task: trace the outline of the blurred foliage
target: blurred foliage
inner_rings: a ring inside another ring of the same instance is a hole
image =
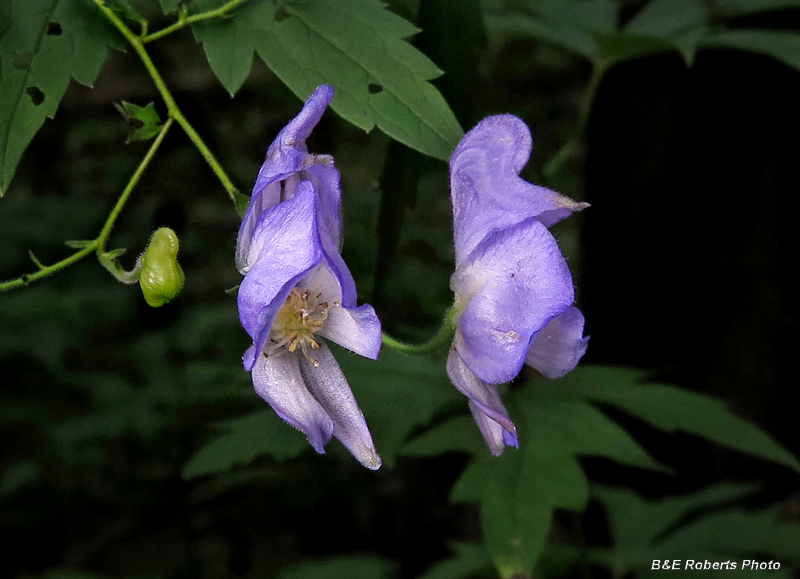
[[[258,399],[239,363],[248,341],[237,322],[235,299],[224,292],[240,281],[231,261],[239,220],[212,173],[182,133],[172,131],[114,230],[114,245],[126,247],[129,267],[155,227],[169,226],[179,234],[186,286],[179,300],[154,312],[136,291],[114,283],[97,264],[83,262],[15,293],[0,294],[0,435],[0,525],[7,533],[5,567],[12,577],[53,579],[334,577],[452,579],[505,576],[567,577],[650,576],[652,559],[779,559],[781,570],[748,574],[788,577],[800,567],[796,483],[797,457],[748,420],[758,413],[664,381],[649,371],[590,364],[553,383],[528,375],[506,387],[506,400],[520,431],[521,449],[491,459],[463,399],[447,381],[442,358],[419,359],[387,351],[374,363],[338,349],[335,353],[367,417],[385,465],[377,474],[363,471],[336,441],[322,457]],[[242,190],[252,183],[269,143],[311,89],[326,80],[339,90],[334,106],[309,141],[313,151],[333,154],[343,178],[346,258],[365,300],[374,302],[386,327],[409,340],[430,336],[451,301],[452,242],[446,164],[400,146],[385,135],[444,160],[462,132],[488,113],[514,112],[531,125],[537,146],[523,176],[584,199],[583,137],[600,87],[610,71],[659,54],[679,55],[687,67],[715,49],[761,54],[795,68],[800,67],[800,2],[793,0],[484,0],[396,0],[386,9],[376,0],[249,1],[224,18],[203,21],[146,45],[180,105]],[[4,278],[53,261],[97,229],[124,187],[166,111],[133,51],[120,52],[124,40],[86,0],[0,2],[0,194],[0,261]],[[107,3],[138,35],[147,21],[150,34],[223,1],[117,0]],[[581,274],[581,221],[556,228],[577,279]],[[753,474],[747,483],[719,483],[735,461]],[[723,342],[699,320],[675,320],[685,331]],[[631,159],[629,172],[651,174],[658,170]],[[592,203],[614,199],[611,184]],[[796,331],[797,319],[786,318],[785,331]],[[752,383],[752,394],[776,405]],[[698,298],[712,308],[715,296]]]

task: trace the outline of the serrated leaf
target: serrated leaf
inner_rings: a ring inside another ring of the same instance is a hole
[[[118,38],[94,4],[80,0],[11,0],[11,8],[14,18],[0,41],[0,130],[0,197],[7,190],[23,152],[47,117],[53,117],[71,78],[89,87],[95,80],[106,57],[108,44],[119,45]]]
[[[796,69],[800,69],[800,33],[765,30],[734,30],[714,34],[703,40],[702,46],[707,47],[736,49],[768,55]]]
[[[332,349],[365,415],[377,448],[386,466],[391,466],[412,431],[429,423],[437,413],[465,402],[462,395],[453,388],[446,375],[442,361],[424,357],[412,356],[385,349],[381,353],[379,360],[375,361],[357,356],[341,348],[332,345]]]
[[[584,509],[589,497],[588,482],[576,457],[575,447],[588,448],[590,443],[575,444],[574,426],[564,422],[562,413],[567,408],[549,404],[528,415],[526,423],[520,427],[520,450],[509,449],[498,459],[489,458],[484,455],[472,461],[455,485],[452,494],[452,500],[480,501],[483,531],[487,547],[498,570],[504,578],[520,574],[528,577],[534,568],[545,545],[554,507],[580,511]],[[552,416],[547,420],[548,408]]]
[[[176,11],[183,0],[159,0],[163,13],[166,14]]]
[[[593,488],[592,494],[607,506],[607,513],[613,541],[616,549],[622,552],[635,553],[643,547],[654,543],[657,538],[683,518],[696,510],[742,498],[753,491],[753,486],[742,484],[727,484],[710,487],[695,493],[653,501],[643,499],[633,491],[600,487]]]
[[[597,456],[606,457],[627,465],[661,471],[671,470],[653,459],[626,431],[600,411],[587,403],[576,402],[557,402],[548,404],[533,414],[531,420],[533,430],[531,444],[535,445],[541,454],[569,452],[582,456]]]
[[[593,36],[585,30],[573,27],[568,27],[533,16],[515,13],[509,14],[490,12],[485,15],[485,22],[487,29],[493,32],[510,32],[536,38],[559,46],[573,53],[584,57],[590,60],[597,60],[599,56],[599,50]]]
[[[389,579],[395,576],[398,566],[396,562],[374,556],[358,555],[344,555],[313,562],[305,562],[292,565],[285,569],[278,575],[278,579],[340,579],[344,578],[363,579]]]
[[[292,458],[304,450],[310,447],[302,434],[288,426],[270,409],[254,412],[242,418],[225,422],[220,426],[227,432],[199,449],[185,465],[182,474],[185,479],[225,472],[239,465],[247,465],[260,456],[269,455],[279,460]]]
[[[403,39],[418,31],[410,23],[389,12],[376,0],[315,0],[274,4],[268,0],[250,2],[233,11],[230,18],[196,23],[193,28],[197,39],[202,42],[212,68],[232,95],[245,79],[251,65],[251,56],[254,49],[274,72],[296,94],[303,100],[320,84],[328,83],[338,91],[331,107],[348,121],[369,132],[376,125],[390,136],[423,153],[446,160],[464,133],[442,95],[428,82],[442,73],[430,60]],[[218,4],[213,0],[208,0],[198,7],[204,9]]]
[[[698,45],[706,35],[711,13],[708,3],[703,0],[652,0],[628,23],[622,35],[622,42],[617,42],[617,47],[622,57],[615,60],[616,62],[657,52],[671,48],[679,50],[688,66],[693,63]]]
[[[643,499],[630,490],[598,488],[592,492],[605,506],[614,545],[613,549],[592,550],[588,554],[590,559],[616,570],[621,576],[634,572],[639,576],[659,575],[651,570],[653,560],[689,559],[688,554],[695,561],[722,561],[767,556],[776,558],[782,562],[782,571],[790,560],[799,561],[797,547],[800,542],[800,524],[782,521],[778,505],[755,511],[746,511],[740,507],[718,509],[749,494],[755,489],[748,485],[721,484],[691,494],[652,501]],[[719,573],[712,569],[695,575],[717,577]],[[768,576],[781,576],[772,569]],[[752,573],[740,564],[740,569]]]
[[[126,0],[106,0],[106,5],[124,19],[132,20],[143,24],[148,21]]]
[[[725,403],[704,395],[670,385],[640,383],[646,376],[642,372],[630,369],[596,366],[585,366],[577,369],[563,378],[549,383],[538,384],[527,393],[531,397],[542,401],[547,400],[591,399],[599,402],[611,404],[667,432],[682,431],[709,439],[717,444],[782,464],[800,472],[800,461],[793,455],[758,427],[730,412]]]

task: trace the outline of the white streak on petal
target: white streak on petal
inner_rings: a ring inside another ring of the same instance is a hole
[[[298,355],[285,352],[281,355],[267,358],[259,354],[252,371],[252,379],[256,393],[269,404],[282,419],[305,434],[311,444],[318,453],[324,453],[324,447],[330,439],[334,430],[334,423],[320,404],[312,395],[304,384],[298,363]],[[252,354],[249,349],[244,358],[249,358]]]
[[[334,424],[333,435],[337,437],[359,462],[371,470],[377,470],[381,465],[381,460],[376,450],[364,417],[344,375],[330,350],[323,341],[318,349],[312,350],[311,355],[319,362],[316,366],[303,357],[299,358],[301,372],[308,389],[327,412]]]

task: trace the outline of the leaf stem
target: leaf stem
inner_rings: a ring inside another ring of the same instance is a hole
[[[160,30],[148,35],[144,35],[140,37],[141,43],[146,44],[179,30],[193,23],[209,19],[225,16],[231,10],[249,0],[231,0],[226,4],[216,9],[210,10],[188,16],[184,9],[179,12],[178,21]]]
[[[141,39],[135,35],[115,13],[105,5],[105,0],[93,0],[98,7],[123,35],[137,53],[151,77],[167,107],[170,116],[179,124],[209,165],[216,175],[235,205],[237,190],[221,166],[202,139],[182,113],[176,103],[172,95],[148,54]]]
[[[106,250],[106,244],[114,224],[135,187],[163,141],[174,121],[173,117],[168,117],[145,156],[142,160],[112,209],[100,233],[95,241],[95,248],[98,259],[105,268],[120,281],[124,283],[136,283],[138,276],[139,263],[130,271],[124,270],[117,261],[115,256],[109,254]]]
[[[545,164],[543,170],[545,177],[552,179],[559,171],[565,162],[580,151],[582,141],[600,83],[607,69],[607,65],[602,62],[593,63],[592,75],[583,95],[579,110],[577,124],[568,140],[562,146]]]
[[[408,344],[400,341],[392,337],[385,333],[382,334],[382,341],[385,346],[389,347],[401,352],[414,355],[427,355],[435,352],[450,344],[455,333],[455,326],[454,321],[456,314],[455,308],[451,307],[448,311],[442,325],[435,335],[430,340],[419,345]]]
[[[31,274],[27,274],[4,282],[0,282],[0,292],[2,292],[25,286],[34,281],[46,277],[63,269],[75,263],[95,250],[96,246],[96,240],[95,240],[66,258],[49,266],[40,266],[38,271]]]
[[[114,224],[133,190],[161,144],[166,134],[175,120],[168,118],[145,156],[142,160],[109,214],[98,236],[71,255],[49,266],[45,266],[32,256],[34,263],[40,268],[35,273],[28,274],[0,283],[0,292],[6,291],[27,285],[31,282],[43,278],[66,268],[94,251],[100,262],[115,278],[125,283],[136,283],[138,265],[131,271],[124,270],[117,262],[113,252],[106,252],[106,244]]]

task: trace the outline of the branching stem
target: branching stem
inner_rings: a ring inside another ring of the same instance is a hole
[[[108,252],[106,248],[107,241],[113,227],[130,195],[161,144],[167,132],[174,122],[173,118],[168,118],[146,154],[133,174],[107,218],[97,237],[92,240],[71,255],[49,266],[44,266],[37,261],[38,271],[28,274],[0,283],[0,292],[6,291],[27,285],[32,282],[57,272],[75,263],[91,253],[95,252],[101,264],[120,281],[127,283],[135,283],[137,270],[125,271],[117,262],[113,252]]]
[[[230,11],[249,0],[232,0],[219,8],[195,14],[189,16],[185,9],[180,9],[178,17],[178,21],[160,30],[148,35],[144,32],[140,39],[143,45],[163,37],[196,22],[225,16]]]
[[[167,107],[169,114],[182,128],[217,176],[230,197],[235,204],[237,190],[219,163],[196,131],[185,117],[177,105],[169,89],[146,51],[141,38],[135,35],[116,13],[105,5],[105,0],[93,0],[102,12],[124,36],[137,53],[151,77]],[[239,4],[246,0],[239,0]],[[230,1],[229,5],[235,3]]]
[[[552,179],[559,171],[564,163],[575,155],[579,153],[588,122],[600,83],[607,69],[607,65],[602,62],[594,62],[593,66],[592,75],[582,98],[579,111],[577,124],[570,137],[554,155],[548,160],[543,169],[545,177]]]

